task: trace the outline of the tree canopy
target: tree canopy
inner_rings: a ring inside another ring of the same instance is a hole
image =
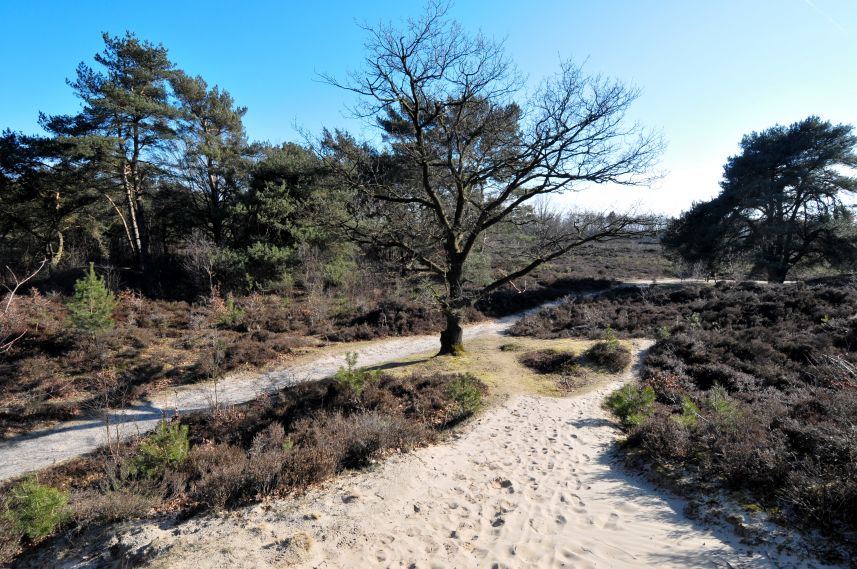
[[[322,263],[318,271],[342,275],[340,257],[349,250],[328,230],[322,229],[317,216],[337,210],[325,202],[331,194],[320,159],[308,149],[292,142],[281,146],[248,141],[243,122],[246,111],[227,91],[175,66],[164,46],[145,41],[129,32],[118,37],[103,33],[104,49],[95,55],[93,64],[81,63],[69,85],[82,104],[80,112],[68,115],[39,114],[46,136],[32,136],[6,131],[0,137],[0,261],[26,267],[47,257],[51,271],[73,268],[78,271],[92,261],[123,268],[123,274],[148,294],[186,295],[214,290],[215,285],[234,291],[275,290],[291,283],[290,275],[308,252]]]
[[[445,285],[438,297],[448,323],[442,338],[442,353],[452,353],[461,342],[460,311],[476,299],[585,243],[637,234],[645,221],[627,215],[558,217],[532,207],[538,198],[581,188],[583,184],[613,183],[631,185],[646,184],[662,147],[659,137],[626,120],[626,111],[639,93],[617,81],[585,74],[580,66],[563,61],[557,74],[544,80],[531,96],[524,94],[524,83],[499,43],[465,33],[438,5],[430,5],[424,16],[399,29],[384,24],[368,30],[366,65],[343,82],[328,76],[330,82],[360,95],[359,115],[373,119],[381,134],[382,144],[361,143],[342,132],[327,132],[323,147],[332,168],[355,193],[352,218],[344,225],[352,238],[399,251],[406,266],[430,274]],[[528,237],[504,253],[510,267],[477,286],[467,282],[465,271],[474,251],[495,234],[515,229]]]
[[[857,259],[853,210],[842,201],[844,197],[857,191],[857,179],[853,175],[857,162],[857,139],[848,125],[835,125],[813,116],[789,126],[777,125],[762,132],[746,135],[741,142],[741,153],[729,158],[725,166],[720,194],[711,201],[698,203],[671,224],[664,238],[664,245],[688,262],[705,262],[713,271],[728,258],[738,256],[749,261],[754,273],[766,276],[770,281],[782,282],[797,265],[807,267],[824,263],[841,266]]]

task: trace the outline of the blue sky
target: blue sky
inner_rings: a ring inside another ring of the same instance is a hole
[[[716,194],[724,160],[736,152],[742,134],[816,114],[834,122],[857,123],[857,0],[664,0],[660,1],[610,0],[546,0],[481,2],[457,0],[450,13],[467,28],[505,41],[509,54],[533,82],[556,70],[560,57],[586,61],[586,71],[617,77],[643,90],[631,113],[637,121],[661,131],[669,145],[661,164],[667,175],[653,189],[594,188],[559,200],[564,206],[624,209],[637,202],[644,209],[674,214]],[[92,62],[92,55],[101,49],[101,31],[119,34],[129,29],[143,38],[165,45],[178,66],[230,91],[248,110],[246,125],[250,138],[275,142],[300,140],[296,126],[316,134],[323,126],[359,130],[362,126],[345,115],[352,96],[319,81],[319,72],[341,76],[361,63],[364,34],[357,23],[396,20],[422,11],[420,2],[375,2],[147,1],[129,5],[91,1],[65,2],[0,0],[0,51],[3,55],[3,73],[0,77],[0,127],[35,133],[38,111],[54,114],[74,112],[79,107],[65,83],[80,61]]]

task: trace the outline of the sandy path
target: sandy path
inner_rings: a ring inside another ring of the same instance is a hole
[[[310,360],[297,363],[272,372],[244,377],[226,378],[217,384],[205,383],[186,386],[154,397],[140,404],[109,412],[111,441],[152,430],[163,417],[172,415],[175,411],[184,412],[208,408],[216,401],[225,405],[242,403],[254,399],[265,392],[274,391],[296,383],[322,379],[331,375],[344,365],[344,353],[349,350],[358,353],[358,365],[371,366],[440,348],[439,339],[434,335],[394,338],[351,345],[342,345],[313,356]],[[92,451],[106,443],[107,432],[103,418],[90,418],[82,420],[70,421],[0,442],[0,481],[49,466]],[[521,315],[465,326],[465,338],[469,339],[500,334],[512,325]]]
[[[732,533],[698,526],[683,515],[683,503],[621,469],[612,449],[618,432],[601,407],[604,395],[622,383],[615,381],[587,394],[570,398],[517,396],[490,410],[449,443],[390,458],[375,469],[340,477],[302,497],[249,508],[221,516],[208,515],[178,524],[149,522],[127,526],[116,533],[107,554],[101,546],[93,559],[77,550],[61,567],[86,567],[133,558],[149,567],[192,568],[246,568],[291,567],[316,568],[390,567],[428,568],[453,567],[563,567],[586,568],[690,567],[725,568],[774,567],[811,567],[786,556],[740,544]]]

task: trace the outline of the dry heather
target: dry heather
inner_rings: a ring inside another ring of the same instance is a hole
[[[242,406],[189,415],[162,426],[157,433],[123,445],[113,445],[87,457],[39,473],[39,484],[70,493],[69,510],[58,532],[74,532],[89,526],[156,513],[189,513],[237,506],[268,497],[299,491],[346,469],[365,467],[386,453],[405,451],[435,440],[441,432],[477,411],[486,387],[472,376],[456,374],[386,375],[354,369],[341,371],[334,379],[300,384]],[[41,539],[24,539],[7,517],[0,517],[0,562],[9,560],[21,550],[38,545]],[[0,495],[8,496],[20,482],[5,483]],[[57,514],[46,511],[37,515]]]
[[[614,291],[596,299],[560,305],[518,323],[512,333],[540,337],[602,337],[609,329],[622,336],[652,336],[660,338],[647,355],[641,384],[653,394],[652,402],[644,392],[620,394],[613,403],[628,420],[628,448],[663,469],[694,473],[700,484],[743,492],[755,503],[787,523],[822,530],[854,548],[857,529],[857,379],[857,288],[852,280],[842,278],[788,285],[720,284],[714,287],[695,285]]]

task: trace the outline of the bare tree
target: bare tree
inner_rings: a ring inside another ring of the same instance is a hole
[[[185,244],[183,251],[183,265],[197,278],[203,278],[208,286],[209,292],[209,297],[215,296],[215,281],[218,249],[215,244],[207,238],[205,234],[198,230],[194,230]]]
[[[48,259],[43,259],[37,268],[28,274],[20,278],[9,266],[5,267],[11,276],[11,283],[5,286],[7,294],[2,300],[2,312],[0,312],[0,354],[9,351],[15,343],[25,336],[27,331],[25,326],[18,314],[14,303],[15,297],[20,288],[35,277],[46,265]]]
[[[659,137],[625,121],[626,111],[639,92],[602,76],[588,76],[572,62],[563,62],[558,73],[547,79],[529,96],[524,96],[524,84],[499,43],[464,33],[457,23],[447,20],[444,7],[433,3],[419,20],[409,20],[402,30],[388,25],[369,27],[365,67],[342,82],[326,75],[328,82],[362,96],[356,113],[374,120],[381,130],[383,145],[359,144],[344,132],[326,133],[322,148],[330,163],[355,192],[353,218],[343,223],[357,240],[399,250],[411,268],[429,273],[445,284],[439,299],[446,318],[446,329],[441,335],[441,354],[455,353],[462,344],[461,314],[466,305],[585,243],[636,235],[647,222],[629,215],[539,216],[529,204],[538,197],[581,189],[581,184],[616,183],[626,185],[646,184],[653,178],[649,173],[663,147]],[[506,232],[526,227],[531,239],[530,254],[492,281],[478,286],[466,282],[465,269],[470,255],[486,234]]]

